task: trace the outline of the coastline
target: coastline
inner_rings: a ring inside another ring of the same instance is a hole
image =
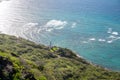
[[[107,68],[108,67],[103,67],[103,66],[96,64],[90,61],[89,61],[83,57],[81,56],[76,52],[70,49],[66,48],[67,49],[73,52],[73,54],[74,54],[79,58],[84,60],[91,65],[102,68],[109,71],[120,72],[120,71]],[[30,40],[28,39],[23,38],[19,36],[6,34],[1,32],[0,31],[0,35],[6,35],[11,36],[15,36],[16,38],[23,39],[33,42],[34,42],[34,43],[40,45],[38,44],[48,47],[48,45],[43,45],[45,44],[35,42]],[[63,47],[56,46],[56,47],[61,48]]]
[[[106,69],[104,70],[113,71],[115,70],[108,69],[107,67],[103,67],[94,63],[89,61],[85,59],[81,56],[76,53],[77,57],[81,58],[88,62],[90,64],[94,66],[100,67]],[[120,72],[118,71],[116,71],[116,72]]]

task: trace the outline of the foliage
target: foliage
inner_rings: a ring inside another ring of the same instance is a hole
[[[76,54],[70,50],[65,48],[62,48],[54,46],[50,49],[49,48],[49,47],[39,44],[35,44],[34,42],[20,38],[16,38],[16,37],[3,34],[0,34],[0,80],[120,80],[120,74],[119,72],[115,72],[108,70],[105,69],[99,66],[96,66],[89,63],[85,60],[76,56]]]

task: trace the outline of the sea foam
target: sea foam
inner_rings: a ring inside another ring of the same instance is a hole
[[[39,34],[45,32],[50,32],[54,30],[62,29],[67,25],[67,21],[55,20],[51,20],[49,21],[45,24],[43,25],[39,25],[39,23],[33,23],[31,22],[24,25],[22,27],[19,31],[20,31],[20,35],[21,35],[25,38],[26,38],[26,34],[27,36],[28,34],[29,38],[33,38],[34,35],[36,35],[36,33]]]
[[[103,39],[98,39],[99,42],[105,42],[107,40]]]
[[[45,29],[46,27],[46,31],[51,31],[57,29],[62,29],[68,24],[67,21],[55,20],[51,20],[47,22],[44,26]]]
[[[45,26],[48,27],[59,27],[64,26],[68,23],[66,21],[56,20],[50,20],[50,22],[49,20]]]
[[[115,39],[116,37],[112,35],[111,35],[107,38]]]
[[[114,41],[112,40],[108,41],[106,42],[108,43],[112,43]]]
[[[112,32],[113,35],[119,35],[119,33],[117,32]]]
[[[93,41],[97,40],[95,39],[97,38],[91,38],[88,40]]]

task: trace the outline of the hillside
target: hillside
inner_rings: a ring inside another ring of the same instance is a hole
[[[40,44],[36,44],[33,42],[20,38],[16,38],[16,37],[3,34],[0,34],[0,80],[120,80],[120,73],[116,72],[111,72],[113,71],[106,70],[98,66],[95,66],[90,64],[83,59],[80,58],[76,56],[77,55],[70,50],[65,48],[55,47],[55,46],[51,48],[48,47]]]

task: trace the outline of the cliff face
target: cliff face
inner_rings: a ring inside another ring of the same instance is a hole
[[[35,44],[35,43],[21,38],[17,38],[13,36],[9,36],[4,34],[0,34],[0,80],[120,80],[120,73],[116,72],[109,71],[97,66],[94,66],[90,64],[83,59],[77,57],[71,50],[63,48],[58,47],[54,47],[50,48],[46,46],[39,44]]]

